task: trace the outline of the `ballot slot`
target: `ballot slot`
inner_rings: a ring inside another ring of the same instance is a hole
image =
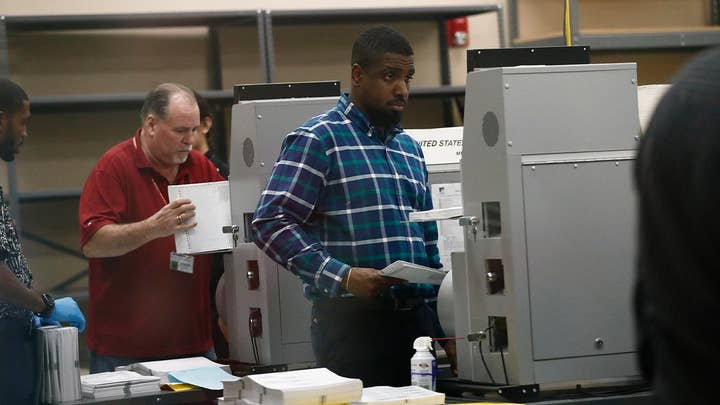
[[[482,218],[483,236],[486,238],[500,237],[502,232],[501,221],[500,203],[497,201],[493,201],[489,202],[482,202]]]
[[[508,343],[507,322],[506,317],[494,316],[490,316],[488,320],[489,330],[489,340],[490,352],[507,352]]]
[[[244,242],[247,243],[252,243],[251,230],[252,221],[254,216],[254,213],[250,212],[245,212],[244,214],[243,212],[244,228]]]
[[[246,272],[248,290],[259,290],[259,266],[257,260],[249,260],[246,262],[247,266],[247,274]]]
[[[501,259],[486,259],[486,277],[487,293],[490,295],[503,294],[505,287],[504,267]]]

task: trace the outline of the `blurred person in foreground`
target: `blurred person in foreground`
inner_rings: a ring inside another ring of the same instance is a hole
[[[718,402],[715,387],[720,354],[720,327],[717,320],[720,316],[720,257],[715,254],[720,246],[720,188],[717,182],[720,171],[720,50],[716,49],[700,56],[683,69],[657,107],[638,153],[635,174],[636,185],[639,196],[639,242],[638,275],[635,294],[635,310],[641,368],[645,377],[651,381],[659,404],[706,404]]]

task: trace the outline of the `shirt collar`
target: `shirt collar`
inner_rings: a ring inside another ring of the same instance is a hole
[[[141,129],[138,129],[132,140],[133,151],[133,155],[135,164],[138,169],[149,168],[153,168],[149,161],[147,157],[142,149],[140,136],[141,132]]]
[[[337,108],[345,114],[361,132],[366,133],[369,137],[378,139],[381,143],[386,143],[392,140],[397,135],[403,132],[403,129],[398,124],[386,130],[372,126],[366,116],[350,99],[348,93],[344,93],[339,99]]]

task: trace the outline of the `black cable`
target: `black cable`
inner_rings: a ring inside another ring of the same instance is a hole
[[[485,360],[482,348],[482,341],[478,341],[480,355],[482,362],[489,377],[493,385],[497,385],[497,384],[493,377]]]
[[[503,349],[501,345],[500,348],[500,355],[502,363],[503,371],[506,385],[509,385],[509,381],[507,372],[506,368],[505,357],[504,359]]]
[[[257,353],[255,343],[255,338],[251,335],[250,334],[251,351],[252,349],[253,358],[256,365],[258,363],[257,358]]]
[[[260,359],[259,350],[257,345],[257,341],[256,337],[253,336],[252,339],[252,343],[254,352],[255,360],[256,364],[260,365]]]
[[[257,338],[255,338],[255,342],[256,350],[255,348],[257,355],[257,363],[260,364],[261,364],[262,359],[260,353],[258,345]]]
[[[258,353],[254,333],[253,335],[252,319],[250,316],[248,319],[248,329],[249,335],[251,342],[251,347],[253,356],[256,364],[259,364],[259,357]]]
[[[254,348],[252,344],[252,327],[251,320],[252,319],[248,318],[248,337],[250,338],[251,344],[251,349],[253,356],[254,357],[255,357]]]

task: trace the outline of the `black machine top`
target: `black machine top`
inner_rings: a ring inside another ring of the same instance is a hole
[[[556,65],[579,64],[590,64],[590,46],[563,46],[561,47],[542,47],[520,48],[484,49],[475,49],[467,51],[467,73],[479,68],[506,67],[524,65]]]
[[[317,81],[315,82],[297,82],[275,83],[249,84],[240,84],[234,86],[234,105],[241,101],[256,100],[282,99],[289,98],[325,97],[340,96],[341,94],[340,81]]]

